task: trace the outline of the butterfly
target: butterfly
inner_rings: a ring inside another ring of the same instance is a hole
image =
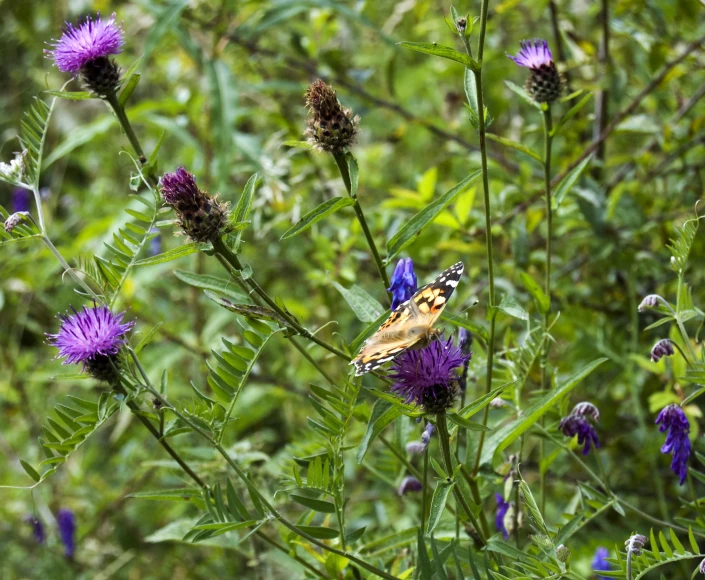
[[[441,332],[433,327],[446,305],[448,299],[457,286],[464,269],[463,262],[458,262],[441,273],[433,282],[422,287],[408,300],[397,307],[380,327],[364,344],[359,353],[351,362],[355,367],[357,376],[365,374],[392,360],[406,350],[413,348],[423,348],[438,337]]]

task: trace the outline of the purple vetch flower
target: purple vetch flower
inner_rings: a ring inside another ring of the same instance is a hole
[[[638,534],[633,534],[625,543],[626,551],[635,555],[639,555],[644,547],[649,541],[649,540],[646,536]]]
[[[700,564],[698,569],[700,573],[705,575],[705,559],[703,559]]]
[[[410,492],[420,492],[423,488],[423,484],[416,478],[412,476],[406,476],[402,481],[398,489],[398,495],[402,496]]]
[[[659,362],[663,356],[670,356],[674,355],[674,350],[671,339],[662,339],[656,343],[653,347],[651,351],[651,362]]]
[[[430,442],[430,439],[435,429],[433,424],[429,422],[426,427],[421,437],[421,441],[415,441],[409,442],[406,446],[406,451],[411,454],[421,454],[425,452]]]
[[[453,344],[453,336],[445,340],[441,337],[433,341],[423,349],[406,351],[396,358],[392,367],[394,373],[389,376],[396,381],[391,388],[392,392],[404,398],[405,402],[423,406],[428,413],[437,413],[443,411],[452,405],[457,391],[457,375],[453,370],[462,365],[470,356],[464,355],[458,347]]]
[[[595,448],[599,448],[599,443],[597,434],[595,428],[586,418],[571,414],[563,419],[559,425],[559,429],[565,436],[570,437],[578,436],[578,444],[583,446],[582,454],[586,456],[589,452],[592,444]]]
[[[78,312],[72,308],[74,314],[60,315],[62,322],[58,334],[48,334],[49,342],[59,349],[58,358],[65,358],[63,364],[85,363],[99,356],[108,356],[117,354],[120,348],[125,342],[124,335],[134,326],[134,322],[122,322],[125,313],[113,314],[107,306],[94,306],[88,309],[84,306],[82,310]]]
[[[12,193],[12,213],[25,212],[29,212],[31,208],[31,199],[32,195],[31,192],[23,188],[15,188]]]
[[[562,83],[551,52],[546,41],[541,39],[535,39],[531,41],[520,41],[520,50],[516,56],[506,55],[518,65],[530,69],[531,73],[525,85],[526,91],[539,103],[552,103],[559,97],[562,89]]]
[[[654,308],[658,306],[660,301],[665,303],[665,301],[660,295],[654,294],[650,294],[643,298],[642,302],[639,304],[638,309],[639,312],[643,312],[645,310]]]
[[[94,20],[89,16],[75,26],[71,23],[66,23],[61,38],[53,44],[53,50],[46,50],[45,54],[52,59],[59,70],[77,75],[90,62],[120,53],[124,44],[124,34],[121,26],[115,23],[116,15],[112,14],[109,20],[102,21],[99,12]]]
[[[65,549],[65,554],[67,558],[72,558],[75,552],[75,533],[76,529],[75,522],[75,514],[70,510],[63,508],[59,510],[57,517],[57,521],[60,537]]]
[[[591,566],[593,572],[595,572],[597,580],[606,580],[608,578],[598,573],[602,571],[611,571],[611,566],[607,559],[609,556],[609,552],[607,548],[603,547],[598,547],[593,558]]]
[[[4,229],[6,233],[10,233],[20,224],[25,221],[31,221],[31,217],[29,213],[25,211],[11,214],[5,221],[3,225]]]
[[[31,525],[34,538],[38,544],[44,544],[46,538],[45,533],[44,527],[41,521],[37,518],[32,515],[27,515],[25,521]]]
[[[161,235],[159,229],[155,227],[154,229],[153,227],[150,233],[157,233],[150,241],[149,252],[151,256],[155,256],[161,253],[162,251]]]
[[[595,421],[599,421],[600,415],[598,408],[593,404],[589,402],[581,402],[576,404],[571,413],[571,414],[579,417],[590,418]]]
[[[495,497],[497,504],[495,518],[495,526],[497,531],[501,531],[505,539],[508,539],[509,533],[505,525],[505,517],[510,507],[510,503],[504,500],[503,496],[499,493],[495,493]]]
[[[416,291],[418,286],[417,279],[414,269],[413,263],[411,258],[401,258],[398,262],[391,280],[391,285],[387,290],[393,294],[391,310],[396,310],[399,305],[409,300]]]
[[[690,424],[685,414],[679,406],[675,404],[671,404],[662,409],[656,420],[656,424],[660,424],[659,429],[660,432],[669,431],[664,444],[661,448],[661,452],[665,454],[672,453],[671,470],[679,476],[679,482],[682,486],[687,476],[687,465],[691,451],[691,445],[689,437]]]

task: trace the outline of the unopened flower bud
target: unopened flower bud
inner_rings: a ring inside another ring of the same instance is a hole
[[[663,356],[670,356],[674,355],[674,349],[672,343],[670,339],[662,339],[656,343],[653,347],[651,351],[651,362],[659,362]]]
[[[700,573],[705,575],[705,559],[703,559],[700,564],[698,569]]]
[[[572,414],[581,417],[592,418],[595,422],[599,421],[600,415],[598,408],[593,404],[589,402],[579,402],[573,409]]]
[[[457,31],[461,34],[461,35],[465,33],[467,26],[467,18],[465,17],[458,17],[455,22]]]
[[[399,487],[398,491],[398,495],[402,496],[408,493],[421,491],[423,487],[422,483],[416,478],[412,476],[406,476],[402,481]]]
[[[560,562],[565,563],[569,560],[571,554],[569,549],[562,544],[556,548],[556,552],[557,558]]]
[[[26,176],[27,170],[28,152],[26,149],[21,152],[15,152],[15,158],[9,163],[0,162],[0,179],[12,183],[21,183]]]
[[[646,296],[638,306],[638,311],[642,312],[645,310],[657,307],[660,301],[663,300],[659,295],[655,294],[651,294]]]
[[[642,535],[638,534],[633,534],[626,542],[625,540],[626,551],[635,555],[639,555],[644,546],[649,542],[648,538]]]
[[[308,138],[308,142],[320,151],[339,153],[353,144],[356,136],[359,117],[353,115],[350,109],[343,108],[337,98],[335,90],[319,79],[310,85],[305,93],[306,103],[310,113],[305,134]]]
[[[7,233],[11,233],[15,227],[28,218],[30,214],[25,211],[17,212],[11,215],[5,220],[4,224],[4,228]]]

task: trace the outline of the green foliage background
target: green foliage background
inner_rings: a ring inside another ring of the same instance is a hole
[[[126,33],[126,47],[117,59],[124,71],[141,55],[141,80],[126,109],[145,150],[151,152],[165,133],[158,157],[160,174],[185,164],[203,188],[234,204],[253,172],[262,175],[242,254],[264,288],[325,339],[339,345],[351,342],[364,328],[333,284],[358,285],[382,303],[386,295],[353,212],[345,208],[293,239],[279,239],[304,213],[344,190],[332,157],[281,144],[302,138],[306,114],[302,95],[308,83],[322,77],[337,89],[340,100],[362,118],[355,153],[360,169],[359,199],[380,249],[412,215],[480,167],[477,135],[466,108],[462,65],[399,48],[400,40],[460,46],[443,21],[450,6],[435,0],[355,2],[199,0],[108,2],[26,0],[0,3],[0,125],[3,161],[11,159],[22,114],[45,89],[59,89],[66,79],[42,53],[64,22],[86,13],[116,14]],[[558,422],[577,401],[590,400],[601,409],[599,454],[614,491],[644,512],[673,524],[683,515],[703,535],[705,523],[683,505],[691,499],[659,452],[663,437],[652,423],[659,409],[691,392],[682,357],[649,362],[651,345],[666,336],[684,344],[674,324],[645,330],[659,316],[636,313],[642,297],[656,292],[675,304],[678,282],[667,245],[703,195],[705,101],[696,101],[681,118],[679,111],[704,90],[705,53],[699,48],[676,66],[623,119],[562,202],[555,216],[553,311],[561,314],[554,326],[550,368],[559,384],[599,356],[609,359],[546,415],[546,428],[555,434]],[[304,573],[281,553],[253,540],[237,545],[235,533],[194,544],[177,541],[200,514],[191,502],[135,500],[129,494],[190,485],[129,412],[119,412],[80,448],[55,475],[33,491],[3,489],[0,505],[0,575],[4,578],[124,578],[297,577]],[[542,151],[542,115],[506,87],[506,79],[521,85],[526,73],[507,58],[524,38],[546,37],[557,55],[556,32],[564,53],[558,65],[571,89],[594,95],[555,139],[553,157],[554,176],[565,171],[592,141],[596,129],[595,96],[604,91],[608,123],[631,103],[659,72],[705,32],[702,4],[684,0],[610,1],[608,58],[600,59],[600,3],[491,1],[484,63],[485,101],[493,121],[488,131]],[[19,457],[35,465],[43,458],[37,440],[48,413],[69,394],[96,402],[102,388],[56,361],[44,335],[58,330],[56,314],[83,303],[50,252],[38,239],[0,247],[0,485],[28,486]],[[69,262],[106,253],[105,243],[130,219],[124,208],[142,209],[129,185],[134,165],[116,119],[101,100],[59,101],[49,131],[41,184],[48,192],[45,207],[49,236]],[[115,303],[143,334],[163,322],[141,358],[153,382],[168,368],[169,398],[189,405],[192,384],[207,392],[207,364],[222,347],[221,337],[241,340],[237,318],[176,277],[175,270],[226,277],[216,261],[194,253],[180,260],[135,269]],[[318,373],[282,335],[275,335],[254,368],[224,439],[227,447],[270,494],[289,485],[295,457],[305,457],[322,449],[305,418],[314,415],[308,396],[310,384],[322,384]],[[541,167],[532,157],[489,141],[497,294],[513,296],[529,315],[528,321],[502,315],[498,320],[497,385],[514,379],[514,353],[541,320],[520,273],[543,281],[545,227]],[[487,272],[482,191],[479,179],[406,249],[423,284],[458,259],[467,271],[447,310],[486,327]],[[354,457],[375,398],[362,391],[345,444],[347,521],[350,531],[367,525],[362,544],[418,526],[418,504],[398,497],[395,489],[406,471],[388,448],[375,441],[361,466]],[[653,524],[634,512],[606,509],[571,538],[572,566],[586,577],[595,547],[622,545],[633,530],[646,534]],[[564,515],[595,510],[577,490],[590,480],[561,448],[549,445],[546,520],[554,527],[566,522]],[[215,480],[226,475],[226,464],[197,438],[186,433],[173,439],[192,465]],[[488,518],[509,467],[510,446],[482,470],[481,489]],[[76,512],[79,546],[74,561],[64,559],[53,519],[60,506]],[[696,305],[703,300],[702,235],[697,235],[685,277]],[[415,532],[371,560],[404,570],[416,542]],[[538,495],[538,437],[526,437],[521,474]],[[485,345],[475,340],[468,399],[484,394]],[[420,435],[414,421],[401,417],[384,435],[398,449]],[[48,526],[48,544],[36,546],[24,517],[34,511]],[[345,365],[314,346],[309,352],[331,375],[345,377]],[[697,400],[687,406],[695,450],[702,450],[697,425],[702,413]],[[163,251],[185,243],[167,225],[160,234]],[[279,493],[276,502],[295,521],[302,510]],[[512,419],[513,410],[490,410],[491,428]],[[454,537],[454,518],[446,515],[435,537]],[[697,339],[704,314],[696,308],[687,330]],[[11,186],[0,185],[0,205],[10,209]],[[477,3],[454,6],[462,13],[479,16]],[[581,98],[554,106],[555,120]],[[539,370],[534,367],[528,383],[537,385]]]

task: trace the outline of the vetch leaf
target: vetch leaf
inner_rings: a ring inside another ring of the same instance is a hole
[[[528,313],[524,309],[516,300],[516,299],[509,295],[505,295],[499,305],[498,309],[508,315],[525,321],[529,319]]]
[[[306,230],[314,224],[319,221],[342,208],[354,205],[355,200],[348,197],[335,197],[323,203],[310,212],[305,215],[293,226],[282,235],[281,240],[286,239],[294,236]]]
[[[20,458],[20,462],[25,471],[35,482],[39,482],[41,478],[35,469],[27,462],[21,459]]]
[[[564,177],[560,182],[555,190],[553,204],[554,209],[557,209],[566,195],[577,181],[583,171],[591,161],[593,155],[590,155]]]
[[[348,289],[345,288],[334,280],[332,283],[344,298],[360,321],[369,323],[377,320],[386,310],[380,303],[361,288],[355,285]]]
[[[192,286],[206,290],[210,290],[224,294],[238,301],[247,301],[247,297],[241,292],[232,280],[228,279],[220,278],[216,276],[202,274],[181,270],[174,270],[173,272],[176,277],[183,282]]]
[[[331,528],[315,526],[311,526],[299,525],[298,528],[317,539],[325,539],[330,540],[338,538],[340,534],[339,531]]]
[[[134,263],[137,266],[153,265],[167,262],[201,251],[207,250],[211,248],[211,245],[207,243],[200,243],[190,242],[167,251],[161,254],[140,260]]]
[[[479,70],[479,63],[465,53],[460,52],[452,48],[434,43],[420,43],[403,41],[398,44],[405,48],[431,55],[437,56],[458,62],[473,70]]]
[[[315,511],[323,513],[335,513],[335,505],[330,502],[311,498],[304,496],[294,494],[290,494],[290,498],[297,503]]]

